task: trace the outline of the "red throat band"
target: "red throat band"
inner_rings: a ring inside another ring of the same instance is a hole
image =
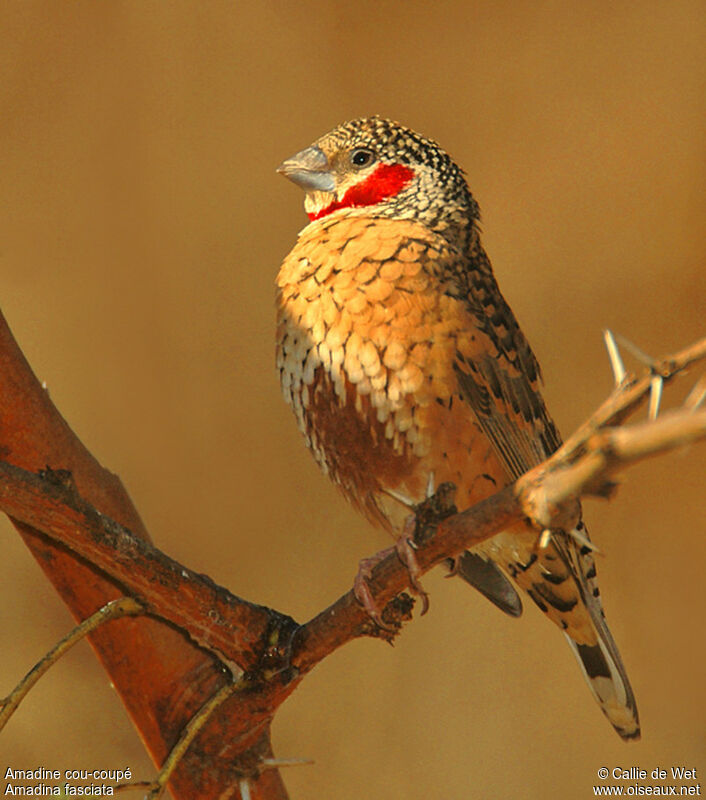
[[[313,221],[321,218],[341,208],[354,207],[362,207],[376,204],[399,193],[414,177],[413,169],[400,164],[380,164],[371,175],[364,180],[348,189],[340,201],[335,201],[316,213],[308,213],[309,218]]]

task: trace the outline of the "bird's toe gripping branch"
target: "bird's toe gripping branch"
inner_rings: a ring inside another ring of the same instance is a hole
[[[373,569],[395,550],[394,546],[382,550],[370,557],[362,559],[359,563],[359,568],[354,580],[353,589],[354,596],[363,607],[373,622],[381,629],[394,635],[399,630],[400,624],[382,619],[385,609],[381,610],[372,593],[370,585]]]
[[[370,581],[373,569],[394,552],[407,570],[411,591],[422,598],[422,614],[426,613],[429,607],[429,597],[419,580],[422,572],[417,561],[416,550],[432,539],[439,522],[458,512],[454,503],[456,487],[451,483],[442,483],[437,490],[414,508],[414,514],[410,515],[405,523],[402,534],[394,545],[360,562],[353,589],[355,597],[365,609],[378,628],[390,633],[396,633],[399,629],[401,622],[410,616],[413,601],[404,595],[398,596],[381,612],[370,589]]]
[[[417,521],[416,516],[410,515],[405,523],[402,535],[397,540],[394,548],[398,557],[405,567],[408,573],[410,587],[413,593],[420,597],[422,601],[422,607],[421,614],[424,615],[429,610],[429,596],[421,584],[420,579],[422,573],[416,558],[415,545],[412,538],[416,533]]]

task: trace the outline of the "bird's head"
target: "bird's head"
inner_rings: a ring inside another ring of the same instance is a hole
[[[343,124],[282,163],[277,170],[306,191],[305,210],[311,220],[317,220],[344,209],[346,214],[384,216],[400,219],[413,219],[437,230],[470,226],[478,217],[478,208],[469,191],[462,171],[436,143],[394,122],[377,116],[353,120]]]

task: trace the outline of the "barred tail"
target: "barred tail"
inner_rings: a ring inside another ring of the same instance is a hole
[[[625,740],[636,740],[640,738],[639,716],[634,695],[623,664],[613,638],[602,617],[598,619],[592,614],[597,634],[598,643],[594,645],[578,644],[565,632],[566,638],[574,652],[591,691],[602,710],[617,732]]]
[[[604,619],[592,550],[585,525],[581,521],[571,533],[555,531],[544,547],[538,545],[536,532],[518,525],[480,545],[481,554],[506,569],[518,585],[523,588],[535,603],[564,633],[576,657],[593,695],[608,719],[624,740],[638,739],[640,735],[639,718],[634,695],[616,645]],[[496,604],[503,608],[496,598],[490,597]]]

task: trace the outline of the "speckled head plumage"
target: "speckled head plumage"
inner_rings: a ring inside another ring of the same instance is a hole
[[[462,171],[437,143],[393,121],[375,115],[346,122],[321,137],[312,145],[283,162],[278,170],[306,190],[305,208],[311,220],[316,220],[343,209],[349,213],[416,220],[439,232],[446,232],[450,235],[470,228],[479,217],[478,207],[469,190]]]

